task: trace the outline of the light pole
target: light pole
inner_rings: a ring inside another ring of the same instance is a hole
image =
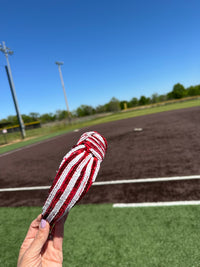
[[[19,110],[17,99],[16,95],[15,88],[13,80],[10,66],[9,62],[8,55],[12,55],[13,53],[13,51],[7,47],[6,48],[5,42],[2,42],[2,44],[0,44],[0,51],[3,52],[6,58],[7,62],[6,70],[12,95],[18,119],[20,126],[22,137],[24,139],[26,135],[25,131],[25,127]]]
[[[62,86],[64,94],[66,105],[68,113],[69,123],[71,122],[71,118],[68,104],[67,97],[65,89],[64,82],[61,70],[61,65],[65,64],[62,62],[60,62],[56,61],[55,64],[58,65],[59,72]]]

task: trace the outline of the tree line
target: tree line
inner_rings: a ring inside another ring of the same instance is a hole
[[[185,88],[182,84],[178,83],[173,86],[173,90],[166,94],[161,95],[154,93],[151,97],[147,97],[143,95],[139,98],[134,97],[129,101],[125,100],[121,101],[114,97],[107,103],[103,105],[99,105],[95,107],[88,105],[82,105],[80,106],[69,114],[66,110],[58,110],[54,113],[50,113],[40,114],[36,112],[32,112],[27,115],[22,113],[22,118],[24,123],[28,123],[36,121],[41,121],[41,123],[44,123],[56,121],[60,121],[66,119],[70,116],[72,118],[82,117],[87,116],[93,115],[101,113],[112,112],[117,112],[124,109],[129,108],[158,103],[170,100],[176,99],[180,99],[186,97],[196,96],[200,95],[200,85],[192,86]],[[9,123],[10,126],[17,125],[18,123],[17,116],[10,115],[7,118],[0,120],[0,123]]]

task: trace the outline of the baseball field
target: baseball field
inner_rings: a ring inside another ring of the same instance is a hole
[[[200,266],[199,240],[200,220],[200,207],[197,202],[200,198],[200,166],[199,162],[200,146],[200,106],[192,107],[140,116],[89,126],[20,148],[0,155],[0,217],[2,221],[0,229],[1,242],[0,255],[0,266],[15,266],[20,245],[31,221],[41,212],[41,208],[48,194],[48,189],[54,178],[59,165],[63,157],[76,143],[83,132],[93,130],[97,131],[107,139],[108,145],[108,150],[95,183],[77,206],[73,208],[65,225],[64,262],[63,266]],[[113,204],[126,204],[130,203],[146,205],[148,207],[127,207],[113,206]],[[175,203],[171,206],[161,206],[166,205]],[[157,206],[151,207],[152,203]]]

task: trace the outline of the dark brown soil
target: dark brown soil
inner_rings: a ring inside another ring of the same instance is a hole
[[[0,188],[20,187],[29,186],[51,185],[56,173],[56,171],[63,157],[77,141],[82,133],[89,130],[94,130],[105,136],[108,142],[108,149],[106,157],[102,165],[96,181],[105,181],[131,179],[166,177],[194,175],[200,175],[200,166],[199,162],[200,148],[200,107],[191,108],[154,114],[107,123],[82,129],[78,132],[67,133],[61,136],[14,151],[0,156]],[[98,186],[92,186],[89,191],[80,203],[99,203],[161,201],[184,200],[195,200],[200,199],[200,180],[190,180],[188,181],[179,181],[112,185]],[[46,189],[37,191],[15,192],[0,192],[0,206],[42,206],[48,193]],[[142,131],[134,131],[134,128],[142,128]]]

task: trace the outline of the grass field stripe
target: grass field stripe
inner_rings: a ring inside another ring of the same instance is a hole
[[[113,208],[120,208],[141,207],[156,207],[171,206],[175,206],[192,205],[200,205],[200,200],[196,200],[192,201],[179,201],[161,202],[155,202],[137,203],[119,203],[113,204]]]
[[[152,178],[134,179],[122,180],[108,181],[96,182],[92,184],[95,185],[97,186],[100,185],[107,185],[118,184],[135,183],[139,183],[156,182],[174,181],[185,180],[196,179],[200,179],[200,175],[195,175],[191,176],[184,176],[170,177],[156,178]]]

